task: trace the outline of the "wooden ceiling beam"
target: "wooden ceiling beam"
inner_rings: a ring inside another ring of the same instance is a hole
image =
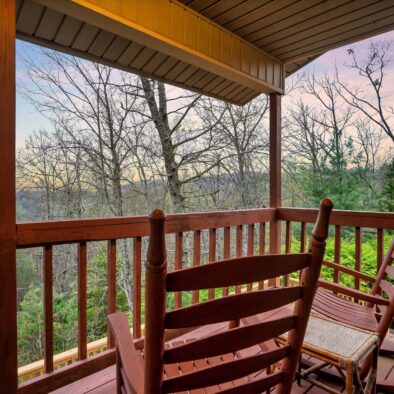
[[[48,0],[36,0],[40,3],[59,12],[67,14],[104,30],[185,62],[253,90],[257,93],[284,93],[285,70],[282,62],[222,27],[214,22],[175,0],[140,1],[136,0],[123,1],[119,0],[59,0],[55,2]]]

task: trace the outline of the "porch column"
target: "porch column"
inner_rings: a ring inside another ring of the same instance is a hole
[[[15,200],[16,196],[15,189],[15,39],[16,33],[15,18],[15,0],[0,0],[0,156],[1,160],[0,167],[0,385],[2,393],[17,393],[17,358],[16,293],[16,205]]]
[[[270,96],[270,154],[269,177],[270,207],[273,208],[277,208],[281,206],[281,95],[277,93],[272,93]],[[270,253],[273,254],[280,253],[281,239],[281,223],[276,220],[270,224]]]

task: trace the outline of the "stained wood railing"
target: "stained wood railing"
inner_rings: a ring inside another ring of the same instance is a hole
[[[45,347],[44,356],[44,374],[20,384],[19,393],[34,393],[50,391],[102,369],[114,363],[115,358],[113,338],[109,335],[105,345],[101,340],[99,353],[92,355],[91,344],[87,344],[87,315],[86,311],[87,295],[87,249],[90,243],[96,241],[105,241],[107,245],[107,305],[109,314],[116,310],[116,272],[117,240],[127,239],[132,241],[133,257],[133,334],[138,346],[142,346],[142,313],[144,276],[143,263],[145,259],[144,252],[148,234],[148,216],[122,218],[74,220],[32,223],[22,223],[17,225],[17,248],[43,248],[43,290]],[[269,234],[269,224],[276,220],[282,222],[282,243],[285,253],[304,251],[308,248],[308,223],[314,223],[318,211],[311,209],[280,208],[278,209],[264,209],[169,215],[166,228],[167,236],[174,249],[173,259],[169,264],[176,270],[211,262],[218,258],[266,253],[266,238]],[[334,211],[331,217],[332,235],[335,239],[334,261],[326,261],[325,265],[333,270],[333,282],[338,282],[341,273],[353,275],[355,287],[359,289],[361,281],[373,281],[373,277],[362,272],[362,235],[365,229],[376,234],[376,263],[378,268],[384,254],[383,240],[385,230],[394,230],[394,213],[382,213],[342,211]],[[52,280],[53,252],[54,245],[77,244],[78,322],[77,350],[70,356],[74,362],[68,366],[66,362],[58,363],[58,356],[53,355],[53,307]],[[340,254],[341,241],[344,227],[353,227],[355,231],[355,263],[352,269],[341,264]],[[292,238],[295,223],[300,223],[299,250],[292,250]],[[241,290],[248,291],[263,287],[263,283],[253,284],[248,283]],[[182,293],[178,292],[174,299],[174,308],[182,307]],[[191,297],[192,303],[199,303],[201,294],[194,290]],[[208,291],[208,299],[213,299],[216,293],[214,288]],[[180,335],[180,330],[167,333],[169,338]],[[191,256],[185,263],[184,254],[186,248]],[[242,286],[237,286],[233,291],[240,292]],[[224,288],[221,293],[227,294],[230,289]],[[204,257],[204,244],[207,252]]]
[[[31,223],[22,223],[17,225],[17,248],[42,248],[43,252],[44,355],[44,374],[19,384],[19,393],[34,393],[50,391],[102,369],[114,363],[115,359],[113,338],[108,331],[106,349],[90,357],[87,338],[87,249],[90,242],[103,241],[107,242],[107,304],[108,314],[116,311],[116,274],[117,240],[126,239],[132,240],[133,251],[133,336],[138,341],[142,334],[141,307],[143,296],[142,292],[144,271],[142,265],[145,258],[143,254],[143,245],[148,233],[148,216],[124,218],[74,220]],[[166,229],[169,238],[173,237],[175,249],[173,267],[178,270],[186,267],[183,257],[186,234],[192,241],[192,258],[189,264],[194,266],[211,262],[218,258],[266,253],[266,223],[275,221],[275,209],[257,209],[253,210],[168,215]],[[78,360],[71,364],[57,369],[54,363],[53,324],[53,254],[54,245],[77,244],[78,323],[77,354]],[[202,244],[204,239],[208,241],[208,256],[205,262],[202,258]],[[182,292],[175,295],[174,304],[175,308],[182,307]],[[193,292],[192,299],[193,303],[199,302],[199,292]],[[210,289],[208,295],[209,300],[215,298],[215,289]],[[169,337],[179,336],[179,329],[168,333]],[[237,287],[235,291],[240,292],[242,287]],[[228,292],[227,288],[221,291]]]
[[[351,211],[333,211],[330,221],[332,235],[334,238],[334,256],[333,261],[324,260],[324,265],[332,270],[332,277],[329,279],[336,283],[340,282],[340,275],[345,274],[353,277],[354,288],[359,290],[362,282],[371,283],[375,282],[375,276],[369,275],[363,272],[362,259],[363,231],[370,237],[375,237],[376,241],[376,270],[378,270],[383,259],[384,255],[384,232],[387,230],[394,230],[394,213],[361,212]],[[315,222],[318,210],[311,209],[291,208],[279,208],[276,212],[276,219],[285,222],[285,230],[284,237],[285,253],[297,252],[299,251],[304,252],[307,247],[307,224]],[[354,240],[354,264],[352,268],[341,264],[341,241],[344,236],[344,230],[351,233]],[[300,223],[300,246],[299,250],[291,250],[292,230],[295,223]]]

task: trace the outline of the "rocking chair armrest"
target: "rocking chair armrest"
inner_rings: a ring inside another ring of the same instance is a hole
[[[144,392],[143,371],[143,363],[141,355],[137,351],[135,347],[128,323],[127,317],[126,313],[115,313],[108,316],[109,323],[111,330],[116,342],[117,356],[117,363],[121,363],[123,379],[128,379],[128,385],[131,385],[135,393],[139,394]]]
[[[353,297],[372,304],[377,305],[388,305],[389,301],[378,295],[374,295],[370,294],[354,289],[335,283],[320,279],[318,282],[318,286],[334,292]]]

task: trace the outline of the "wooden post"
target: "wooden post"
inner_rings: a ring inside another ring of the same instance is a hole
[[[275,92],[270,95],[270,152],[269,175],[270,205],[271,208],[277,208],[281,206],[281,96]],[[270,254],[279,254],[281,250],[281,223],[276,220],[270,223]],[[269,280],[269,286],[278,285],[279,283],[279,278]]]
[[[163,212],[159,210],[154,210],[149,218],[150,222],[150,232],[149,245],[147,254],[146,271],[145,316],[145,347],[144,351],[145,359],[145,384],[144,388],[145,394],[158,394],[162,392],[163,370],[164,338],[164,330],[165,306],[166,294],[165,287],[167,262],[166,257],[165,232],[165,216]]]
[[[15,38],[16,34],[15,19],[15,0],[1,0],[0,5],[0,155],[1,159],[0,170],[0,297],[0,380],[1,392],[8,393],[17,393],[17,357],[16,294],[16,214],[15,163]]]

